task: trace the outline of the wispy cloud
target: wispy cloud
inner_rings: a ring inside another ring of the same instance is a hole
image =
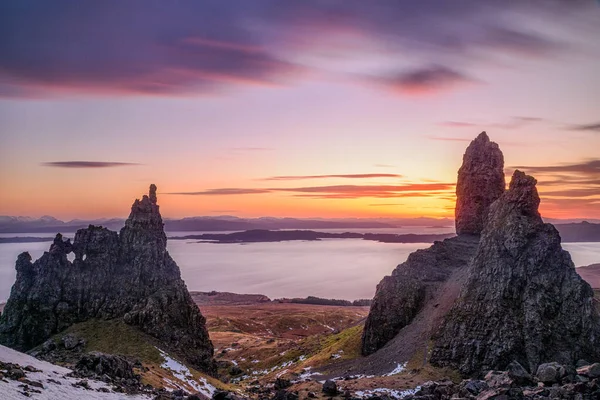
[[[532,174],[565,173],[570,173],[590,175],[591,174],[600,174],[600,159],[593,159],[578,163],[562,164],[546,166],[516,166],[511,168],[516,169],[520,169],[525,171],[528,173]]]
[[[137,163],[117,162],[91,161],[56,161],[52,162],[44,162],[39,165],[48,167],[67,168],[84,168],[82,169],[91,168],[110,168],[115,167],[134,166],[141,165]]]
[[[369,52],[387,48],[392,60],[397,54],[409,54],[424,66],[452,58],[465,65],[485,59],[491,53],[543,58],[565,51],[569,46],[556,40],[545,30],[535,31],[524,29],[532,19],[548,18],[563,26],[571,26],[587,9],[595,11],[593,2],[533,0],[524,2],[465,0],[458,2],[431,0],[412,1],[380,0],[376,8],[370,2],[350,0],[333,2],[320,0],[288,1],[257,0],[250,2],[151,2],[136,0],[73,5],[69,0],[16,5],[0,1],[0,33],[4,39],[0,43],[0,96],[52,96],[69,94],[154,95],[162,96],[212,94],[230,86],[288,84],[304,76],[306,68],[293,62],[290,53],[302,55],[318,49],[325,52],[333,48],[339,56],[351,61]],[[389,85],[406,93],[437,91],[472,81],[470,77],[450,67],[436,66],[401,73],[392,77],[380,76]],[[348,31],[354,40],[343,52],[340,38],[348,40]],[[136,24],[131,23],[131,15],[136,15]],[[77,32],[77,40],[72,40],[72,32]],[[328,45],[326,38],[334,38]]]
[[[202,191],[190,192],[171,192],[165,194],[174,195],[199,196],[209,196],[232,195],[260,194],[268,193],[271,191],[267,189],[241,188],[219,188],[217,189],[210,189]]]
[[[459,85],[470,84],[478,81],[450,67],[435,65],[401,72],[395,75],[381,78],[376,78],[376,81],[385,85],[392,89],[408,94],[424,94],[447,90]]]
[[[579,131],[585,131],[600,132],[600,122],[598,123],[586,124],[578,125],[574,125],[569,128],[570,130]]]
[[[438,141],[444,141],[463,142],[469,142],[473,139],[466,138],[454,137],[446,137],[430,136],[426,136],[427,139]]]
[[[318,175],[308,175],[286,176],[277,176],[265,178],[259,180],[272,181],[302,180],[315,179],[327,179],[331,178],[354,179],[360,179],[383,178],[402,178],[404,175],[397,174],[375,173],[368,173],[366,174],[340,174]]]
[[[410,183],[399,185],[342,185],[320,186],[296,187],[260,188],[219,188],[190,192],[172,192],[166,194],[175,195],[204,196],[237,195],[242,195],[272,193],[288,193],[295,197],[301,197],[327,199],[384,198],[419,197],[428,197],[442,195],[446,196],[454,190],[454,183],[441,183]]]
[[[527,125],[544,121],[543,118],[528,116],[516,116],[508,118],[506,121],[490,121],[486,122],[464,121],[443,121],[437,124],[440,126],[452,128],[473,128],[492,129],[492,128],[509,130],[521,128]]]

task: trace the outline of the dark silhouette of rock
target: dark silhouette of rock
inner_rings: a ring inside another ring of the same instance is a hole
[[[426,302],[431,301],[434,294],[456,269],[465,268],[475,253],[477,246],[477,237],[463,235],[439,242],[435,242],[430,248],[417,251],[409,255],[407,261],[397,266],[391,276],[387,276],[378,284],[365,325],[362,336],[362,351],[363,355],[371,354],[382,347],[398,334],[400,330],[411,323],[415,317],[424,307]]]
[[[480,234],[483,229],[486,215],[491,204],[505,191],[504,162],[503,154],[496,143],[490,141],[485,131],[475,138],[467,148],[463,157],[463,162],[458,172],[456,191],[457,198],[455,212],[456,234]]]
[[[28,350],[42,343],[51,336],[76,323],[92,319],[111,319],[120,318],[127,323],[156,338],[162,346],[178,354],[195,367],[210,373],[216,373],[212,344],[209,339],[204,318],[193,301],[181,277],[179,268],[167,252],[162,220],[156,200],[156,186],[152,185],[148,196],[134,202],[129,216],[119,234],[105,228],[93,226],[77,231],[73,243],[66,241],[58,233],[48,252],[32,264],[29,253],[20,254],[16,264],[17,278],[0,320],[0,343],[22,351]],[[71,263],[66,257],[73,250],[76,259]]]
[[[469,269],[469,276],[459,299],[446,317],[446,322],[437,336],[431,360],[434,364],[457,368],[466,375],[489,369],[502,369],[515,360],[535,374],[542,363],[555,362],[565,365],[574,365],[578,359],[585,357],[593,361],[600,360],[600,318],[593,304],[593,290],[576,272],[569,254],[561,248],[561,239],[556,229],[550,224],[544,224],[538,211],[539,199],[534,178],[516,170],[512,178],[509,190],[491,206],[477,252]]]
[[[463,158],[463,163],[458,173],[457,193],[456,224],[458,236],[434,243],[430,248],[412,253],[405,262],[397,266],[390,276],[386,276],[378,285],[365,326],[362,337],[362,355],[371,354],[381,348],[414,320],[418,313],[425,309],[428,302],[435,301],[441,289],[456,271],[466,269],[476,250],[478,239],[490,204],[502,194],[505,188],[503,155],[496,143],[490,141],[486,133],[482,132],[468,147]],[[429,335],[424,329],[430,329],[434,326],[420,327],[420,334]],[[448,309],[441,307],[440,312]]]

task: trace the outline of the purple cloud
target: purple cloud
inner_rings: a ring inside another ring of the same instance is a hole
[[[378,78],[377,80],[393,89],[410,94],[414,94],[429,93],[449,89],[457,85],[474,83],[477,81],[458,71],[448,67],[437,65],[402,72],[397,75],[385,78]]]
[[[41,163],[42,166],[64,168],[106,168],[117,167],[130,166],[141,165],[136,163],[116,162],[90,161],[57,161],[53,162],[47,162]]]
[[[91,2],[82,3],[74,0],[36,1],[7,0],[0,3],[0,96],[34,97],[79,94],[142,95],[185,95],[212,94],[232,85],[271,85],[288,84],[302,77],[307,70],[291,61],[290,54],[309,53],[315,49],[328,51],[326,38],[349,37],[346,50],[335,39],[329,46],[348,60],[384,48],[392,58],[399,54],[410,53],[420,65],[445,65],[449,57],[464,63],[480,60],[484,54],[505,53],[541,57],[564,51],[569,45],[557,41],[543,32],[523,30],[524,21],[548,17],[557,23],[573,22],[594,5],[582,0],[564,1],[533,0],[525,2],[488,1],[382,0],[375,6],[363,0],[328,1],[318,0],[258,0],[254,1],[150,2],[140,0]],[[381,74],[379,78],[402,90],[433,90],[473,80],[465,73],[446,67],[424,67],[391,76]],[[364,43],[370,43],[371,48],[363,49]],[[511,17],[519,13],[518,23]]]

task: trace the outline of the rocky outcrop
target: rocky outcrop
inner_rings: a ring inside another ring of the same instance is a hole
[[[600,398],[600,379],[589,372],[596,366],[600,368],[600,364],[589,365],[580,369],[569,368],[556,363],[548,365],[547,372],[542,372],[533,376],[527,373],[519,363],[513,362],[508,370],[504,371],[493,370],[486,373],[482,380],[467,379],[457,384],[449,380],[435,382],[431,381],[424,383],[414,394],[402,397],[407,400],[429,400],[462,399],[482,400],[487,399],[569,399],[594,400]]]
[[[362,335],[362,351],[363,355],[371,354],[382,347],[399,333],[401,329],[410,324],[416,316],[433,297],[434,292],[448,279],[455,270],[466,267],[468,263],[475,253],[478,241],[476,236],[463,235],[439,242],[435,242],[430,248],[417,251],[409,255],[407,261],[397,266],[390,276],[386,276],[378,285]]]
[[[371,354],[382,347],[398,334],[400,330],[410,324],[427,303],[436,298],[435,294],[454,272],[460,269],[466,269],[469,262],[475,253],[478,237],[482,229],[490,204],[502,194],[505,188],[503,155],[496,143],[490,141],[486,133],[482,132],[468,147],[463,158],[463,163],[458,173],[456,217],[456,229],[458,237],[436,242],[430,248],[418,251],[410,255],[405,263],[398,265],[391,276],[386,276],[378,285],[364,329],[362,339],[362,355]]]
[[[540,364],[553,361],[572,366],[579,359],[600,360],[600,319],[593,303],[593,290],[577,274],[569,254],[561,248],[561,237],[552,225],[543,223],[538,210],[540,200],[536,188],[536,180],[517,170],[513,176],[508,191],[492,204],[476,255],[470,267],[468,279],[459,299],[447,317],[444,325],[437,336],[431,359],[433,364],[457,368],[466,375],[489,369],[502,369],[515,360],[534,373]]]
[[[135,201],[124,227],[117,233],[101,227],[92,226],[77,231],[73,243],[58,234],[48,252],[33,263],[28,253],[22,253],[16,262],[17,278],[0,320],[0,343],[19,350],[28,350],[40,344],[53,335],[76,323],[92,319],[120,319],[157,339],[161,345],[180,355],[192,365],[209,373],[214,373],[213,347],[209,339],[204,318],[193,301],[181,277],[179,268],[166,250],[166,237],[156,197],[156,186],[151,185],[149,195]],[[66,257],[73,251],[76,258],[71,263]]]
[[[463,157],[463,162],[458,172],[456,191],[457,198],[455,212],[456,234],[480,234],[484,227],[486,215],[491,204],[500,197],[505,190],[504,163],[503,155],[497,144],[490,141],[485,131],[475,138],[467,148]]]

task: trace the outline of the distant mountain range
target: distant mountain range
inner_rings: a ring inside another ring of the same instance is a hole
[[[448,218],[440,219],[423,217],[419,218],[312,218],[308,219],[296,218],[278,218],[272,217],[244,218],[226,216],[211,216],[189,217],[178,219],[164,219],[166,232],[200,231],[213,232],[254,230],[259,229],[268,230],[291,229],[375,229],[409,227],[433,227],[446,228],[454,226],[454,221]],[[40,218],[7,216],[0,216],[0,233],[53,233],[60,232],[65,233],[74,232],[90,225],[99,225],[112,230],[117,230],[124,226],[125,218],[78,219],[63,221],[51,216],[44,216]],[[545,220],[554,224],[564,224],[570,235],[578,235],[581,220],[554,220]],[[588,220],[590,226],[585,226],[582,235],[587,236],[590,230],[594,231],[600,220]]]
[[[233,216],[226,216],[208,217],[203,216],[199,217],[188,217],[180,219],[164,219],[165,230],[173,232],[178,231],[238,231],[258,229],[276,230],[281,229],[363,229],[396,228],[403,226],[430,226],[449,227],[453,226],[453,220],[447,219],[423,218],[409,218],[405,219],[383,218],[366,219],[356,218],[330,219],[314,218],[310,219],[265,217],[257,218],[241,218]],[[100,225],[110,229],[120,229],[124,224],[125,218],[109,218],[89,220],[77,219],[69,221],[63,221],[47,215],[37,219],[29,217],[0,216],[0,233],[35,233],[74,232],[89,225]]]

